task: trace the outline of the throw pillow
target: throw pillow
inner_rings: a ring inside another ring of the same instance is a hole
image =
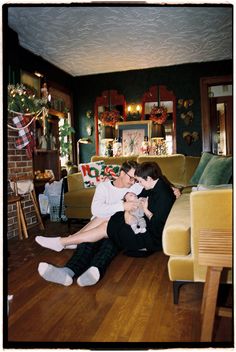
[[[230,181],[232,174],[232,157],[213,156],[205,168],[201,177],[200,178],[198,183],[201,185],[215,185],[226,184]]]
[[[190,184],[198,184],[201,176],[203,172],[209,161],[210,161],[213,156],[213,154],[206,152],[205,151],[202,155],[198,165],[191,179],[190,180]]]
[[[86,188],[96,187],[96,186],[100,181],[100,177],[103,164],[104,166],[104,161],[97,161],[99,162],[84,163],[79,165],[79,169],[81,172],[83,179],[85,189]]]
[[[101,178],[104,180],[108,178],[109,179],[114,179],[118,177],[119,176],[120,168],[122,166],[118,165],[103,165],[102,167],[101,174]]]

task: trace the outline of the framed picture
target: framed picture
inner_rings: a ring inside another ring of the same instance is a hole
[[[21,70],[21,83],[33,88],[36,90],[36,94],[37,98],[40,98],[40,78],[36,76],[35,75],[23,70]]]
[[[126,122],[118,122],[116,125],[116,134],[117,138],[120,138],[122,142],[122,155],[126,156],[133,155],[139,155],[143,141],[146,136],[150,139],[151,135],[152,121],[131,121]]]

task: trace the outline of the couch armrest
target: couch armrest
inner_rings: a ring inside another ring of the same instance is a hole
[[[190,226],[190,209],[189,200],[190,194],[182,194],[175,202],[170,212],[163,230],[163,241],[162,239],[163,246],[163,250],[166,255],[173,256],[187,256],[190,252],[190,231],[191,233]]]
[[[77,191],[81,189],[84,189],[84,185],[82,176],[81,172],[79,172],[67,176],[68,191],[70,192],[73,191]]]
[[[206,268],[198,264],[199,237],[201,229],[213,229],[215,228],[224,230],[227,229],[227,230],[232,229],[232,189],[222,189],[220,190],[214,190],[196,191],[191,193],[190,198],[191,220],[191,251],[194,257],[194,276],[196,280],[201,277],[205,274]]]

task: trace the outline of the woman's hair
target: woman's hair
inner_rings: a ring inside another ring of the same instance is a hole
[[[136,170],[136,169],[138,165],[138,163],[136,161],[132,160],[124,162],[121,166],[120,171],[124,171],[126,173],[132,169]]]
[[[160,178],[167,184],[171,187],[173,186],[171,182],[163,175],[161,169],[157,163],[155,162],[144,162],[140,164],[139,163],[135,171],[135,176],[141,177],[142,178],[146,180],[148,176],[152,178],[154,180],[158,180],[156,179]]]

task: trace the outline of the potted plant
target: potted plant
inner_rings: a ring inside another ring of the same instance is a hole
[[[60,151],[61,157],[68,157],[68,161],[70,159],[71,151],[72,153],[72,148],[71,137],[74,132],[75,134],[75,131],[73,127],[71,127],[67,119],[64,119],[64,124],[59,127],[59,131],[60,147]]]

